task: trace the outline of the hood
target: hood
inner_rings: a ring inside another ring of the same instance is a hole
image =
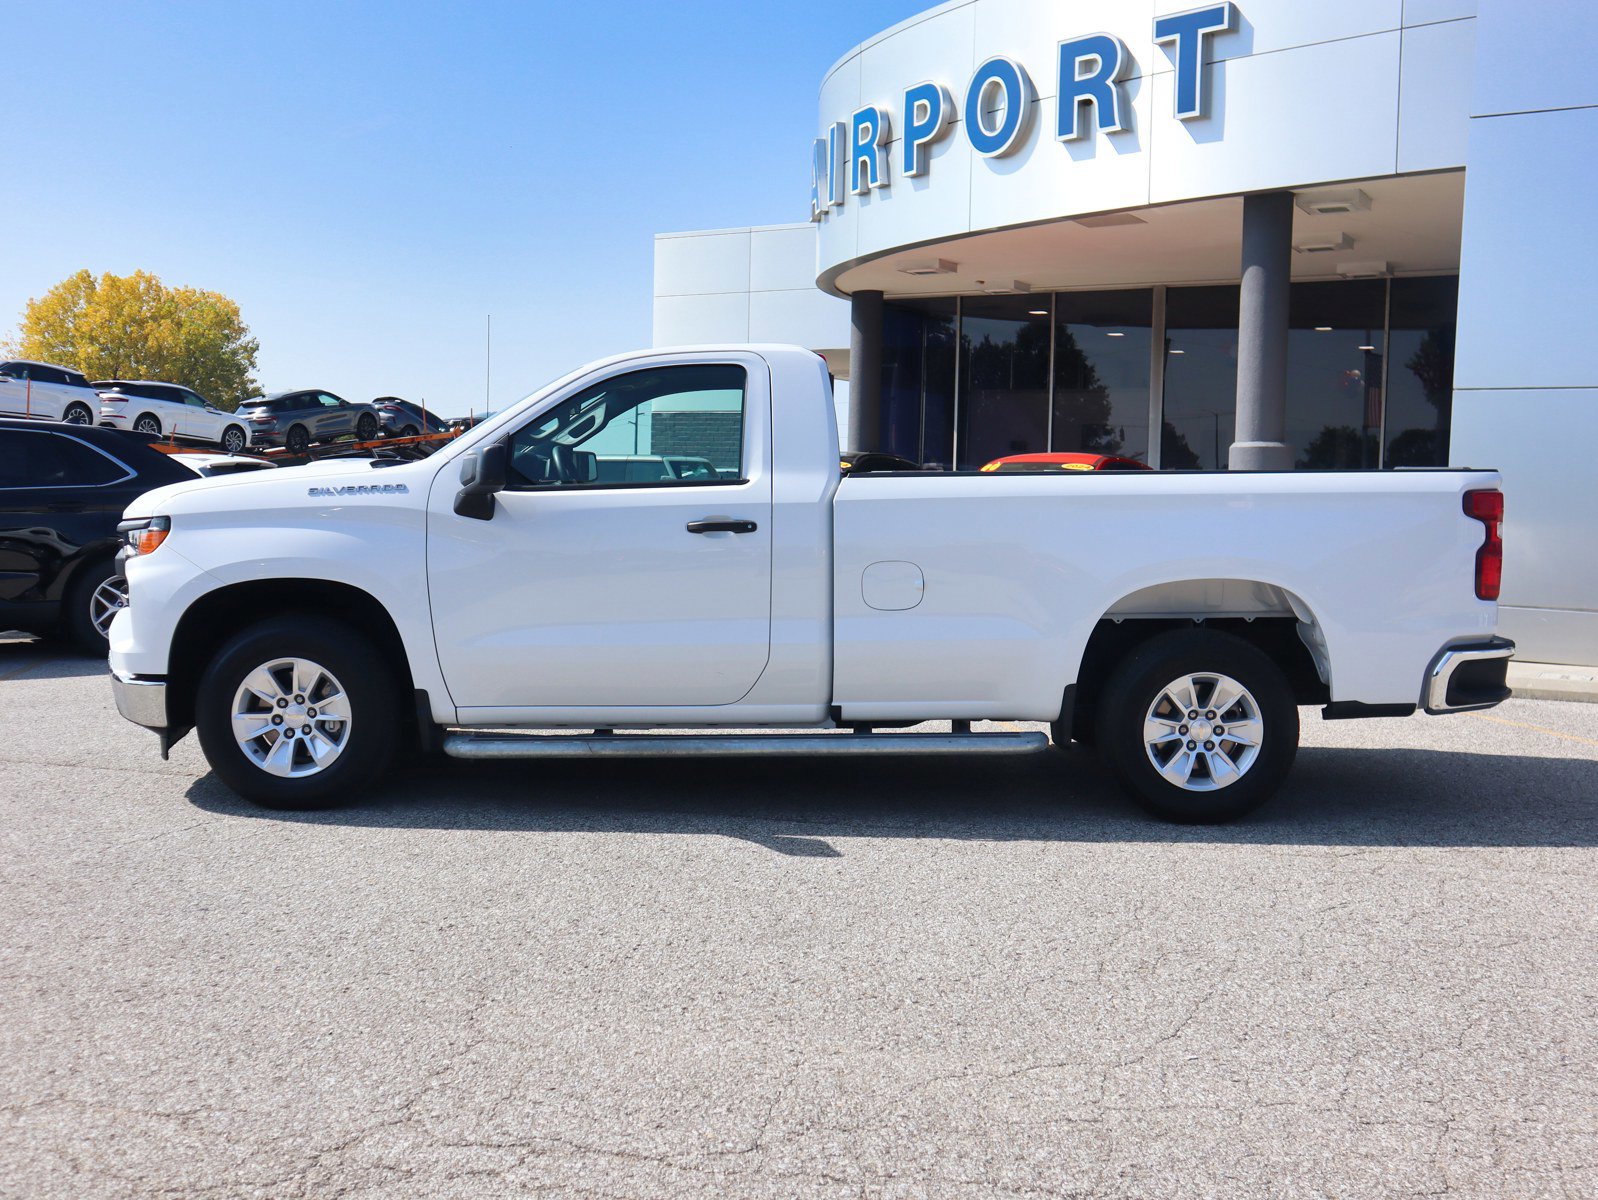
[[[299,466],[198,478],[158,488],[139,496],[124,512],[128,520],[163,515],[276,507],[286,504],[313,505],[319,500],[336,504],[344,495],[377,501],[423,501],[433,475],[441,464],[430,459],[376,468],[371,459],[324,460]],[[342,492],[338,489],[363,489]]]

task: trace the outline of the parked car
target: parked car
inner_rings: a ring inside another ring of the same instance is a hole
[[[65,367],[24,360],[0,361],[0,418],[19,417],[59,421],[80,425],[94,425],[99,407],[99,396],[82,373]]]
[[[922,465],[912,460],[886,452],[868,451],[864,452],[845,452],[840,455],[840,470],[846,474],[853,473],[857,474],[881,472],[922,471]]]
[[[352,435],[356,441],[371,441],[378,436],[380,421],[376,410],[371,404],[353,403],[326,391],[309,389],[277,393],[241,403],[238,415],[249,425],[252,446],[284,446],[292,453],[303,453],[311,444],[329,442]]]
[[[1494,636],[1502,550],[1500,477],[1495,471],[1202,473],[1096,472],[1074,479],[919,473],[838,475],[836,422],[825,361],[796,347],[732,348],[625,355],[578,370],[417,463],[345,460],[233,480],[190,483],[143,495],[128,511],[131,599],[111,628],[112,687],[120,712],[172,742],[196,726],[207,761],[226,785],[268,807],[330,804],[375,780],[401,749],[434,748],[466,760],[609,757],[1027,753],[1048,748],[1042,732],[879,733],[871,729],[938,720],[1048,721],[1057,741],[1095,746],[1133,798],[1173,821],[1223,821],[1253,810],[1283,784],[1297,752],[1300,704],[1333,719],[1467,711],[1501,703],[1512,643]],[[713,396],[715,421],[671,421],[676,449],[693,437],[718,464],[737,408],[742,471],[736,480],[598,484],[594,448],[637,436],[641,413],[690,412]],[[530,731],[668,728],[671,736],[535,734]],[[811,729],[790,735],[704,732],[761,726]],[[1168,528],[1186,523],[1201,533],[1173,541]]]
[[[1082,452],[1050,452],[1008,456],[990,461],[981,468],[981,472],[1006,474],[1029,473],[1116,471],[1144,471],[1153,470],[1146,464],[1130,457]]]
[[[176,462],[203,477],[213,477],[246,473],[259,470],[276,468],[277,464],[269,460],[257,457],[183,450],[168,455]]]
[[[145,491],[184,480],[195,481],[195,473],[172,457],[150,448],[147,438],[91,426],[47,425],[32,421],[0,419],[0,627],[67,638],[86,650],[104,652],[106,631],[114,614],[126,603],[126,585],[115,563],[121,540],[117,527],[127,506]]]
[[[378,414],[383,432],[392,437],[415,437],[425,433],[439,433],[448,431],[449,424],[435,413],[416,403],[397,397],[390,396],[373,399],[372,404]]]
[[[154,381],[104,380],[93,383],[100,396],[99,423],[104,426],[153,435],[206,441],[220,446],[229,453],[238,453],[250,443],[248,427],[237,415],[218,408],[198,393],[180,385]]]
[[[492,412],[485,412],[481,414],[471,414],[464,416],[458,416],[447,420],[447,428],[453,431],[463,432],[493,418],[496,414]]]

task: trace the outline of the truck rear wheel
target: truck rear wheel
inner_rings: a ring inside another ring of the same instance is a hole
[[[1298,713],[1288,681],[1274,663],[1255,646],[1233,635],[1203,630],[1182,630],[1159,635],[1138,647],[1117,667],[1101,698],[1098,716],[1098,747],[1124,787],[1144,808],[1168,820],[1185,823],[1216,823],[1240,818],[1273,795],[1287,775],[1296,754],[1299,735]]]
[[[387,768],[394,755],[399,715],[392,673],[373,646],[350,627],[315,616],[285,616],[255,624],[227,642],[203,674],[196,698],[196,726],[204,753],[219,777],[236,792],[265,807],[290,810],[321,808],[369,785]]]

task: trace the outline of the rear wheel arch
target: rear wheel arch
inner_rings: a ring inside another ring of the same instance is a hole
[[[202,675],[221,648],[244,628],[268,619],[296,614],[336,621],[371,641],[390,667],[397,687],[401,714],[413,712],[414,685],[405,644],[390,613],[372,594],[352,585],[331,580],[297,578],[246,582],[224,586],[202,596],[183,613],[174,630],[168,664],[167,693],[168,717],[172,729],[187,729],[194,725],[195,701]]]
[[[1056,740],[1093,741],[1098,700],[1117,666],[1152,638],[1174,630],[1204,628],[1232,634],[1264,651],[1281,667],[1299,705],[1323,705],[1330,702],[1330,662],[1323,628],[1310,605],[1294,592],[1262,581],[1229,579],[1197,579],[1162,584],[1136,591],[1117,601],[1101,616],[1088,640],[1055,731]]]
[[[150,431],[140,429],[141,424],[153,423],[154,427],[153,431],[157,436],[164,432],[164,428],[158,415],[150,412],[142,412],[135,416],[130,424],[130,428],[135,431],[146,432]]]

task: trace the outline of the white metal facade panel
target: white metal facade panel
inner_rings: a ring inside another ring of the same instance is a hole
[[[1173,116],[1174,74],[1155,76],[1150,199],[1154,203],[1264,189],[1285,188],[1393,173],[1396,151],[1399,80],[1399,34],[1395,31],[1224,62],[1214,66],[1211,115],[1182,123]]]
[[[1595,74],[1592,65],[1593,47],[1598,44],[1598,6],[1579,0],[1482,0],[1477,18],[1481,68],[1476,75],[1472,116],[1478,116],[1594,105]]]
[[[1401,173],[1454,168],[1467,162],[1470,96],[1474,77],[1475,21],[1466,19],[1410,28],[1403,31],[1397,169]]]
[[[1454,399],[1451,464],[1493,467],[1503,473],[1506,499],[1503,603],[1526,609],[1561,609],[1585,614],[1593,639],[1598,639],[1598,535],[1594,529],[1592,499],[1598,484],[1593,448],[1598,442],[1598,387],[1581,389],[1458,390]],[[1577,661],[1557,654],[1552,661]]]
[[[1462,251],[1456,388],[1598,388],[1598,359],[1593,352],[1592,313],[1598,310],[1598,275],[1593,272],[1594,203],[1598,193],[1598,160],[1590,151],[1598,145],[1598,107],[1476,119],[1471,124]],[[1589,95],[1598,103],[1598,81],[1589,82]]]

